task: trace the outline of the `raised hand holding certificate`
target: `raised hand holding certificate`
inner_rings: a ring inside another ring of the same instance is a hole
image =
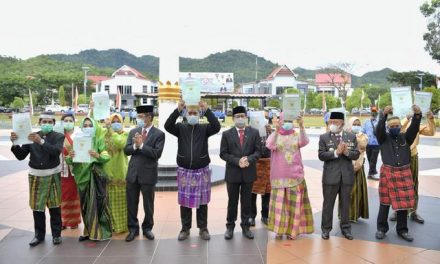
[[[182,94],[182,100],[185,101],[185,105],[198,105],[200,101],[201,95],[201,83],[199,79],[191,78],[181,78],[180,81],[181,88]]]
[[[91,157],[88,151],[92,149],[92,137],[86,136],[78,136],[74,138],[73,143],[73,150],[75,153],[75,155],[73,159],[73,162],[80,163],[90,163],[91,161]]]
[[[93,107],[93,118],[96,120],[100,120],[108,118],[110,115],[110,102],[108,93],[92,93]]]
[[[12,130],[17,134],[18,138],[13,143],[13,145],[17,145],[32,144],[33,142],[29,140],[28,139],[29,134],[32,133],[31,118],[29,113],[16,113],[18,114],[13,114],[12,119]]]
[[[430,111],[432,98],[432,93],[428,92],[424,92],[416,91],[415,94],[414,104],[420,107],[421,110],[423,115]]]
[[[263,111],[251,111],[249,114],[250,121],[250,125],[251,127],[256,129],[259,131],[260,137],[265,137],[266,135],[266,130],[265,128],[266,122]]]
[[[391,88],[391,93],[393,112],[394,115],[399,117],[400,118],[405,118],[408,114],[412,112],[412,102],[411,87],[394,87],[396,88]]]
[[[283,98],[283,110],[284,120],[289,121],[293,121],[299,116],[301,109],[301,99],[299,94],[285,94]]]

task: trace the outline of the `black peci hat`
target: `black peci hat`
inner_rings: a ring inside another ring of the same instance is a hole
[[[329,119],[337,119],[344,120],[344,113],[340,112],[331,112]]]
[[[153,113],[153,111],[154,107],[151,105],[139,105],[141,106],[137,106],[136,109],[137,113]]]
[[[233,115],[241,113],[245,113],[246,114],[247,112],[245,107],[241,106],[236,106],[238,107],[233,108]]]

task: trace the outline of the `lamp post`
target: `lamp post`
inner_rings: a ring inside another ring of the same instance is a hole
[[[423,76],[426,74],[422,73],[418,73],[416,77],[420,80],[419,86],[419,90],[421,91],[423,87]]]
[[[87,83],[87,73],[90,69],[90,67],[84,66],[82,68],[84,71],[84,83],[83,87],[84,91],[84,96],[86,103],[87,101],[86,91]]]

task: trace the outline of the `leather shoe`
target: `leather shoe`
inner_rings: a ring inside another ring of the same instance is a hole
[[[349,240],[353,240],[354,239],[353,235],[349,232],[346,232],[343,234],[345,238]]]
[[[36,246],[45,240],[41,240],[36,237],[34,237],[29,244],[31,247],[35,247]]]
[[[379,181],[379,178],[374,177],[374,175],[368,175],[368,177],[367,178],[371,180],[378,181]]]
[[[328,240],[330,236],[329,237],[329,232],[323,232],[321,236],[323,238],[321,239]]]
[[[182,241],[187,239],[189,237],[190,233],[190,231],[188,230],[181,230],[178,236],[178,241]]]
[[[403,239],[408,242],[411,242],[415,239],[414,238],[410,236],[407,232],[403,232],[405,233],[401,233],[397,235]]]
[[[376,239],[380,240],[384,239],[386,234],[384,233],[386,232],[381,231],[377,231],[375,235]]]
[[[62,241],[61,237],[54,237],[52,241],[54,245],[58,245],[62,243]]]
[[[392,221],[396,221],[397,220],[397,216],[395,210],[390,217],[389,220]]]
[[[134,240],[137,235],[138,237],[139,233],[137,232],[129,232],[129,233],[126,238],[125,240],[126,242],[130,242]]]
[[[261,220],[263,224],[268,225],[268,218],[264,217],[262,217]]]
[[[89,240],[89,236],[80,236],[78,240],[80,242],[84,241]]]
[[[204,240],[210,240],[211,237],[210,236],[209,232],[207,228],[203,228],[205,229],[200,229],[199,233],[200,237]]]
[[[419,215],[418,216],[417,212],[413,212],[411,215],[411,219],[416,222],[422,224],[424,223],[424,219]]]
[[[229,240],[233,238],[234,230],[232,229],[227,229],[224,235],[224,238],[227,240]]]
[[[154,233],[150,230],[146,230],[148,231],[144,231],[143,233],[145,237],[149,240],[154,240],[155,238]]]
[[[242,231],[243,235],[247,238],[250,239],[254,239],[254,235],[252,231],[247,227],[248,228],[244,228]]]
[[[253,218],[249,218],[249,222],[248,220],[250,226],[255,226],[255,219]]]

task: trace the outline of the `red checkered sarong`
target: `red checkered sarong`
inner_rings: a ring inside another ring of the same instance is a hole
[[[393,210],[397,210],[410,209],[414,207],[415,200],[414,185],[410,168],[410,166],[408,165],[401,167],[394,167],[386,165],[382,165],[380,172],[379,192],[380,202],[381,204],[390,205],[392,206]]]

